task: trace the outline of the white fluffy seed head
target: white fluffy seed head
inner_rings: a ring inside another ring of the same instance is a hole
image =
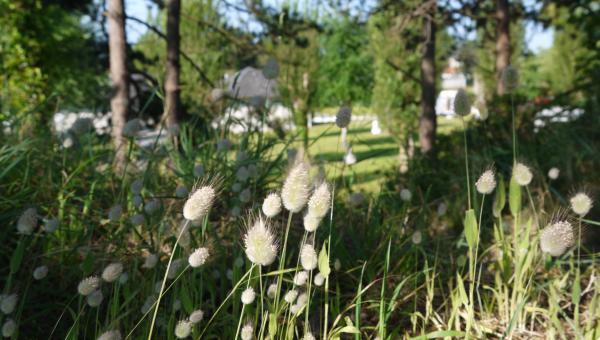
[[[365,195],[361,192],[354,192],[349,196],[348,201],[351,207],[356,207],[360,205],[364,202],[365,198]]]
[[[439,216],[443,216],[446,214],[448,207],[446,203],[445,202],[441,202],[438,204],[437,211],[437,215]]]
[[[521,186],[525,186],[529,185],[533,177],[533,175],[530,169],[525,165],[521,163],[518,163],[514,166],[513,171],[513,176],[516,182]]]
[[[505,67],[501,75],[501,79],[502,85],[504,89],[507,93],[513,92],[517,88],[519,84],[519,74],[516,68],[515,69],[512,65],[508,65],[510,66]]]
[[[96,290],[100,287],[101,282],[100,278],[99,278],[95,276],[91,276],[87,278],[86,278],[81,281],[80,282],[78,286],[78,291],[80,295],[86,296],[90,294]]]
[[[110,330],[100,335],[97,340],[122,340],[122,336],[119,330]]]
[[[95,308],[93,307],[98,307],[102,303],[103,297],[101,290],[96,290],[86,296],[86,301],[89,306]]]
[[[494,171],[490,169],[491,170],[487,170],[483,173],[481,175],[475,184],[477,191],[482,194],[489,194],[495,189],[496,185],[496,181]]]
[[[422,242],[422,235],[421,231],[417,230],[412,235],[411,240],[413,244],[418,245]]]
[[[176,337],[180,339],[183,339],[189,337],[191,333],[192,328],[190,322],[186,320],[180,320],[177,324],[174,332]]]
[[[297,286],[302,286],[305,284],[309,277],[308,272],[303,270],[296,273],[293,279],[293,283]]]
[[[252,325],[253,324],[248,323],[243,326],[243,327],[240,334],[240,338],[243,340],[252,340],[254,336],[254,329]]]
[[[290,304],[294,303],[298,295],[298,291],[296,290],[289,290],[284,296],[284,301]]]
[[[43,227],[44,231],[48,233],[51,233],[57,230],[59,226],[59,220],[56,218],[47,219]]]
[[[308,301],[308,295],[306,292],[302,292],[304,293],[299,294],[297,300],[296,299],[296,304],[300,307],[302,307],[306,305]]]
[[[325,278],[320,272],[316,274],[313,281],[316,286],[322,286],[325,280]]]
[[[243,291],[241,295],[241,301],[244,305],[248,305],[253,303],[255,299],[256,295],[256,294],[253,288],[251,287],[249,287]]]
[[[310,332],[307,332],[302,339],[303,340],[316,340],[315,336]]]
[[[321,221],[321,218],[308,214],[306,214],[303,219],[303,225],[306,231],[309,232],[314,232],[318,227]]]
[[[405,201],[406,202],[410,201],[412,197],[412,194],[410,190],[405,188],[400,191],[400,196],[401,200]]]
[[[270,193],[265,199],[263,202],[262,209],[262,210],[266,217],[272,218],[279,214],[281,211],[282,205],[280,196],[276,193]]]
[[[331,195],[328,184],[324,182],[317,187],[310,198],[308,202],[308,214],[319,218],[323,218],[327,214],[331,201]]]
[[[155,267],[158,262],[159,258],[157,254],[148,254],[145,258],[144,263],[142,266],[142,268],[151,269]]]
[[[548,176],[551,180],[555,180],[559,177],[560,171],[558,168],[554,167],[548,171]]]
[[[7,319],[4,323],[2,327],[2,336],[6,338],[8,338],[12,337],[15,332],[17,328],[17,325],[14,320],[10,319]]]
[[[122,273],[123,271],[123,267],[122,263],[116,262],[117,263],[112,263],[107,266],[104,270],[102,274],[102,279],[106,282],[113,282],[117,280]]]
[[[193,324],[196,324],[202,321],[204,317],[204,312],[200,309],[199,309],[192,312],[189,317],[189,321]]]
[[[274,283],[270,285],[269,286],[267,290],[267,296],[272,299],[276,297],[277,291],[277,285],[278,284]]]
[[[294,213],[296,213],[302,210],[306,204],[310,193],[310,178],[309,171],[310,167],[307,163],[300,161],[293,166],[286,179],[282,187],[281,198],[286,209]]]
[[[4,295],[0,296],[0,309],[3,313],[7,315],[12,313],[14,310],[17,304],[18,300],[18,295],[13,293],[13,294]]]
[[[468,95],[464,89],[459,89],[454,99],[453,105],[454,111],[457,115],[464,116],[466,116],[470,114],[471,110],[471,104]]]
[[[270,227],[264,219],[258,217],[249,229],[244,237],[245,252],[248,258],[253,263],[262,266],[267,266],[274,262],[277,255],[278,246],[273,233]]]
[[[339,110],[336,116],[336,125],[340,128],[345,128],[350,124],[351,120],[352,109],[348,106],[342,106]]]
[[[300,254],[300,256],[301,264],[304,270],[309,271],[313,270],[317,267],[318,261],[317,253],[316,252],[314,248],[311,244],[305,244],[302,248]]]
[[[145,224],[145,216],[142,214],[136,214],[132,216],[131,216],[129,220],[130,223],[135,226],[140,226],[144,224]]]
[[[41,280],[45,278],[47,276],[48,272],[48,267],[44,265],[43,265],[35,268],[33,272],[33,276],[35,280]]]
[[[189,256],[188,261],[191,267],[196,268],[205,264],[209,256],[209,252],[208,248],[204,247],[200,247],[202,248],[198,248]]]
[[[575,242],[573,226],[570,222],[564,220],[562,221],[558,221],[551,224],[542,230],[540,238],[540,247],[542,251],[556,257],[556,256],[560,256],[566,252],[569,248],[573,246]]]
[[[123,210],[122,206],[120,204],[116,204],[110,208],[108,214],[108,218],[111,222],[115,222],[119,220],[121,217]]]
[[[38,222],[37,211],[35,208],[27,208],[21,215],[18,220],[17,225],[17,230],[19,234],[30,235],[36,227]]]
[[[570,200],[570,206],[574,213],[580,216],[584,216],[589,213],[593,205],[593,201],[587,194],[583,192],[579,192],[573,196]]]
[[[205,185],[195,190],[193,194],[189,197],[185,204],[183,208],[183,214],[186,219],[191,221],[198,220],[204,217],[209,211],[211,207],[216,195],[216,191],[213,187],[209,185]]]

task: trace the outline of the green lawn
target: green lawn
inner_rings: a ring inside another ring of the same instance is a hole
[[[324,166],[329,178],[333,176],[339,177],[343,170],[343,176],[352,183],[354,189],[374,192],[378,190],[383,178],[383,172],[398,168],[398,161],[399,149],[396,140],[384,130],[380,135],[372,135],[370,131],[371,124],[368,120],[363,122],[353,122],[348,132],[347,139],[350,144],[357,159],[357,163],[351,166],[343,167],[344,150],[340,142],[340,129],[333,124],[326,124],[314,126],[310,129],[310,142],[309,152],[314,162]],[[438,133],[447,134],[461,127],[460,119],[448,119],[441,117],[438,121]]]

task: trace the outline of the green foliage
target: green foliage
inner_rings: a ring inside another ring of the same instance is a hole
[[[370,90],[373,86],[373,65],[374,55],[370,49],[368,32],[364,24],[357,22],[355,18],[343,17],[338,20],[334,20],[327,24],[327,30],[320,38],[320,58],[318,78],[319,88],[316,101],[319,106],[324,107],[333,106],[335,107],[347,102],[351,102],[355,104],[370,105],[371,94]]]

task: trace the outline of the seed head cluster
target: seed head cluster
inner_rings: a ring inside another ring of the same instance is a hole
[[[487,170],[483,173],[482,173],[478,180],[476,181],[475,185],[477,189],[478,192],[485,195],[492,193],[496,186],[496,182],[495,175],[493,170]]]
[[[573,196],[570,200],[570,206],[574,213],[582,217],[588,214],[591,209],[593,205],[593,201],[587,194],[583,192],[579,192]]]
[[[471,103],[469,98],[465,90],[463,89],[459,89],[454,99],[453,105],[454,111],[457,115],[464,116],[466,116],[470,114],[471,110]]]
[[[310,193],[310,184],[309,167],[307,163],[300,161],[293,166],[286,179],[282,187],[281,198],[286,209],[293,213],[296,213],[302,210],[306,204]]]
[[[513,171],[513,176],[518,185],[522,186],[526,186],[529,185],[533,177],[533,175],[529,167],[521,163],[518,163],[514,166]]]
[[[207,214],[211,207],[216,195],[216,191],[213,187],[209,185],[205,185],[195,190],[193,194],[189,197],[185,204],[183,208],[183,214],[185,219],[192,221],[200,220],[202,218]]]
[[[551,224],[542,230],[540,238],[540,246],[542,251],[556,257],[562,255],[570,248],[574,245],[575,240],[573,227],[571,223],[565,220],[561,221],[558,221]]]
[[[266,221],[258,217],[247,231],[244,237],[244,242],[245,252],[249,260],[255,264],[262,266],[267,266],[274,262],[277,255],[278,247],[274,235]]]
[[[202,248],[197,248],[188,258],[188,263],[189,263],[191,267],[196,268],[201,266],[206,263],[207,260],[209,256],[209,252],[208,248],[204,247],[200,247]]]

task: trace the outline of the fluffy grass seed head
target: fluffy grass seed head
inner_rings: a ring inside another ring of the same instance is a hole
[[[95,307],[99,307],[103,300],[103,296],[102,291],[98,289],[86,296],[86,301],[89,306],[94,308]]]
[[[189,317],[189,321],[193,324],[196,324],[202,321],[204,317],[204,313],[201,309],[197,309],[191,313]]]
[[[464,89],[459,89],[454,99],[453,105],[454,111],[457,115],[464,116],[466,116],[470,114],[471,110],[471,103],[469,98],[468,95]]]
[[[410,190],[405,188],[400,191],[400,197],[402,201],[409,202],[412,198],[412,194]]]
[[[106,282],[113,282],[117,280],[122,273],[123,271],[123,264],[119,262],[115,262],[110,264],[106,266],[102,273],[102,279]]]
[[[97,340],[122,340],[122,336],[119,330],[110,330],[100,335]]]
[[[308,202],[308,214],[319,218],[323,218],[327,213],[329,206],[331,202],[331,193],[329,189],[329,185],[325,182],[319,184],[311,196]]]
[[[2,336],[6,338],[8,338],[12,337],[15,332],[17,328],[17,326],[16,322],[12,319],[7,319],[4,323],[2,327]]]
[[[149,269],[151,269],[155,267],[158,262],[159,258],[157,254],[155,254],[149,253],[145,258],[144,263],[142,266],[142,268]]]
[[[48,272],[48,268],[46,265],[42,265],[35,268],[32,275],[35,280],[41,280],[45,278],[47,276]]]
[[[344,106],[340,107],[340,108],[336,116],[336,125],[340,128],[347,128],[351,121],[352,108],[344,105]]]
[[[160,200],[156,199],[154,199],[145,204],[144,209],[144,211],[148,214],[152,214],[161,208],[161,204]]]
[[[17,304],[18,300],[18,295],[14,293],[12,294],[4,295],[0,296],[0,309],[3,313],[7,315],[12,313],[14,310]]]
[[[528,166],[527,166],[522,163],[518,163],[514,166],[513,171],[513,175],[517,184],[521,186],[525,186],[529,185],[533,177],[533,175],[531,171]]]
[[[305,285],[309,277],[308,272],[303,270],[296,273],[293,279],[293,283],[297,286],[301,286]]]
[[[494,170],[489,169],[484,172],[483,172],[479,178],[476,182],[475,185],[478,192],[485,195],[490,193],[494,190],[496,186],[496,182]]]
[[[304,229],[308,232],[314,232],[318,227],[321,221],[321,218],[315,216],[310,214],[306,214],[303,219],[303,223]]]
[[[168,272],[167,273],[167,278],[169,279],[173,279],[176,277],[180,270],[183,264],[183,259],[176,259],[171,262],[171,265]]]
[[[584,192],[579,192],[570,198],[570,205],[573,212],[578,215],[582,217],[588,214],[591,209],[593,205],[593,202],[589,195]]]
[[[263,218],[257,218],[254,222],[248,229],[244,237],[244,242],[245,252],[249,260],[253,263],[262,266],[268,266],[276,259],[278,247],[276,240],[271,228]]]
[[[137,213],[139,214],[134,214],[134,215],[130,217],[129,222],[134,226],[140,226],[146,223],[145,215]]]
[[[317,286],[322,286],[325,280],[325,278],[320,272],[316,274],[313,280],[314,284]]]
[[[241,301],[244,305],[248,305],[253,303],[255,299],[256,295],[256,294],[253,288],[251,287],[249,287],[243,291],[241,295]]]
[[[204,166],[201,164],[197,164],[194,166],[193,173],[195,177],[202,177],[204,174]]]
[[[241,330],[240,337],[243,340],[252,340],[254,336],[254,329],[252,324],[248,323],[246,323],[242,328]]]
[[[58,219],[56,218],[51,218],[47,220],[46,220],[43,227],[44,231],[48,233],[52,233],[58,229],[60,223]]]
[[[136,179],[136,180],[132,182],[130,186],[130,190],[133,195],[140,195],[143,188],[143,180],[141,179]]]
[[[262,207],[262,211],[266,217],[272,218],[276,216],[281,212],[282,204],[280,196],[276,193],[271,193],[264,199]]]
[[[573,226],[568,220],[559,220],[552,223],[542,230],[540,238],[540,247],[542,251],[555,257],[563,255],[567,250],[573,246],[575,242]]]
[[[191,334],[192,329],[192,325],[190,321],[186,320],[180,320],[177,324],[174,331],[175,335],[178,339],[183,339],[189,337]]]
[[[189,263],[191,267],[196,268],[201,266],[206,263],[207,260],[209,256],[209,252],[208,248],[204,247],[200,247],[202,248],[197,248],[188,258],[188,263]]]
[[[132,204],[135,208],[139,208],[143,203],[143,198],[139,195],[134,195],[131,200]]]
[[[304,340],[316,340],[315,336],[310,332],[306,332],[303,338],[301,339]]]
[[[183,214],[186,219],[192,221],[198,220],[204,217],[209,211],[216,196],[216,192],[215,188],[211,185],[204,185],[195,190],[188,199],[184,205],[183,210]]]
[[[100,287],[101,281],[97,276],[90,276],[90,277],[83,279],[78,285],[78,293],[83,296],[87,296],[89,295]]]
[[[115,222],[119,220],[120,220],[123,210],[122,206],[120,204],[116,204],[109,209],[108,214],[108,218],[111,222]]]
[[[284,301],[290,304],[294,303],[298,295],[298,291],[296,290],[289,290],[284,296]]]
[[[316,252],[312,244],[305,244],[302,248],[300,254],[300,256],[301,264],[304,270],[309,271],[313,270],[317,267],[318,261],[317,253]]]
[[[554,167],[550,169],[549,168],[548,175],[549,179],[554,180],[558,179],[559,175],[560,175],[560,171],[558,168]]]
[[[38,222],[37,211],[35,208],[27,208],[21,215],[18,220],[17,225],[17,230],[19,234],[30,235],[36,227]]]
[[[518,87],[519,83],[519,74],[516,68],[510,65],[503,69],[501,76],[501,80],[504,90],[508,93],[512,92]]]
[[[419,230],[415,230],[412,235],[411,240],[414,245],[419,245],[422,241],[422,232]]]
[[[307,162],[298,161],[291,169],[282,187],[281,196],[283,203],[286,209],[293,213],[296,213],[302,210],[306,204],[310,193],[310,177],[309,172],[310,168]]]
[[[273,299],[276,297],[277,291],[277,284],[275,283],[271,284],[270,284],[267,290],[267,297]]]

